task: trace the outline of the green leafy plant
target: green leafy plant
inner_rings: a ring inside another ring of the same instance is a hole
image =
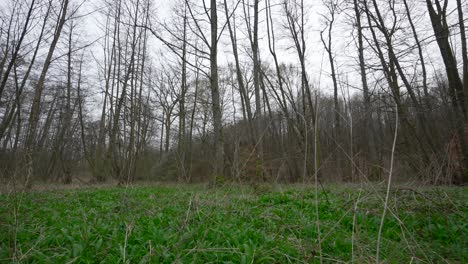
[[[72,261],[79,263],[115,263],[125,261],[129,263],[205,263],[209,262],[226,263],[289,263],[302,262],[313,263],[318,261],[317,244],[317,230],[315,224],[313,187],[297,185],[287,186],[270,186],[261,193],[256,192],[253,187],[225,185],[221,187],[207,189],[204,185],[172,185],[147,187],[111,188],[34,192],[25,194],[20,204],[14,195],[0,197],[0,262],[62,263]],[[438,262],[465,263],[467,259],[468,238],[466,189],[456,188],[448,188],[441,190],[432,189],[418,190],[419,194],[412,192],[394,192],[388,207],[395,215],[389,214],[382,231],[381,259],[389,263],[405,263],[415,259],[423,263]],[[323,257],[330,262],[339,261],[350,262],[354,253],[354,260],[358,262],[372,262],[375,254],[375,245],[382,207],[378,194],[371,191],[362,191],[358,209],[354,211],[354,202],[358,195],[355,187],[337,186],[325,186],[325,193],[320,193],[319,207],[321,223]]]

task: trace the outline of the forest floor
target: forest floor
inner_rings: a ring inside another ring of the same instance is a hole
[[[319,263],[320,255],[325,263],[345,262],[364,263],[375,262],[378,232],[383,208],[384,186],[370,185],[326,185],[316,196],[314,186],[292,185],[259,186],[255,187],[235,186],[209,188],[204,185],[154,185],[146,186],[85,188],[68,190],[46,190],[15,194],[6,192],[0,195],[0,262],[69,263]],[[395,187],[391,191],[389,207],[382,234],[380,259],[388,263],[468,263],[468,187],[401,188]],[[321,251],[319,245],[316,217],[316,197],[318,202]]]

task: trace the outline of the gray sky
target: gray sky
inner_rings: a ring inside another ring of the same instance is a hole
[[[307,69],[312,84],[317,88],[320,80],[320,88],[322,92],[328,93],[332,90],[329,75],[330,70],[327,55],[324,56],[324,48],[320,40],[320,32],[325,27],[323,15],[328,16],[327,10],[323,5],[321,0],[303,0],[306,5],[307,19],[306,23]],[[341,5],[339,9],[345,9],[337,15],[332,34],[333,42],[333,51],[337,69],[343,79],[347,79],[352,85],[359,87],[359,74],[357,70],[357,59],[356,47],[352,37],[353,10],[349,10],[349,6]],[[433,32],[426,9],[425,2],[421,0],[409,0],[412,10],[411,14],[415,22],[419,36],[426,43],[424,53],[428,62],[433,64],[433,69],[438,70],[442,69],[442,65],[439,51],[433,37]],[[86,43],[92,42],[103,37],[102,25],[104,21],[104,17],[101,12],[94,12],[104,6],[102,0],[85,0],[81,13],[91,13],[80,20],[81,42]],[[298,57],[293,47],[293,43],[287,31],[284,27],[284,13],[279,3],[284,0],[271,0],[273,6],[273,17],[277,41],[276,45],[280,62],[298,64]],[[260,1],[260,23],[259,27],[260,49],[260,56],[264,64],[270,64],[272,59],[268,49],[264,7],[266,1]],[[165,21],[170,25],[173,20],[173,10],[176,1],[168,0],[154,0],[154,11],[153,18],[159,21]],[[236,28],[239,41],[241,57],[244,62],[250,61],[246,53],[249,49],[246,32],[247,28],[242,18],[243,14],[241,6],[236,11]],[[228,62],[233,62],[232,50],[227,28],[220,40],[219,66],[225,67]],[[161,53],[170,58],[170,51],[152,36],[149,47],[154,63],[166,63],[166,58],[161,58]],[[412,37],[404,37],[411,34],[408,24],[402,24],[395,39],[402,39],[412,41]],[[93,45],[91,49],[93,56],[98,60],[102,59],[102,48],[99,42]],[[97,68],[98,62],[89,61],[89,76],[97,77]],[[220,29],[225,20],[223,5],[218,5]],[[13,2],[9,0],[0,0],[0,7],[5,11]],[[459,56],[459,36],[455,36],[453,43],[454,48]],[[413,60],[409,59],[405,66],[417,67],[417,56]],[[451,12],[449,19],[450,23],[455,23],[457,19],[457,12]],[[454,10],[457,3],[453,0],[449,4],[449,11]],[[228,0],[230,10],[233,10],[235,0]],[[371,58],[371,49],[366,49],[366,58]],[[463,0],[464,6],[468,15],[468,7],[467,0]],[[72,0],[71,4],[75,5],[82,2],[82,0]],[[200,5],[202,0],[193,1]],[[57,51],[55,55],[59,55],[61,51]],[[387,11],[383,15],[389,15]],[[430,70],[430,75],[434,71]]]
[[[328,58],[320,38],[320,33],[325,27],[325,21],[323,16],[329,16],[322,0],[304,0],[306,7],[306,32],[307,60],[306,65],[311,85],[323,93],[329,94],[333,92]],[[350,84],[350,95],[361,91],[352,87],[360,87],[360,77],[357,64],[357,52],[353,37],[354,32],[352,27],[354,11],[345,5],[340,5],[341,11],[337,14],[332,34],[333,41],[332,46],[337,71],[340,75],[341,80]],[[424,51],[426,62],[432,65],[428,67],[430,77],[435,71],[443,69],[439,51],[433,37],[433,32],[424,1],[419,0],[415,1],[410,0],[411,15],[417,27],[419,38],[426,43]],[[284,0],[271,0],[273,6],[273,15],[276,38],[277,51],[280,62],[298,65],[298,57],[294,48],[290,35],[284,27],[285,23],[284,11],[279,3]],[[236,28],[242,62],[251,62],[246,52],[250,52],[249,47],[246,24],[242,19],[243,11],[240,6],[236,12]],[[268,47],[265,17],[265,1],[260,1],[260,7],[259,44],[262,63],[272,64],[272,58],[269,52]],[[178,1],[166,0],[154,0],[154,11],[153,18],[160,22],[173,23],[174,4]],[[169,50],[162,45],[160,41],[153,37],[150,41],[149,49],[155,64],[165,63],[169,60],[176,61]],[[102,14],[95,13],[85,18],[85,33],[89,40],[97,39],[104,34],[98,25],[104,23]],[[227,62],[233,62],[232,48],[227,27],[220,39],[218,61],[220,67],[226,67]],[[410,77],[420,78],[420,72],[418,59],[414,50],[414,56],[403,60]],[[412,41],[411,31],[406,21],[401,27],[395,38]],[[92,1],[88,0],[83,9],[89,12],[101,8],[103,3],[99,0]],[[218,8],[219,26],[220,30],[225,21],[224,7],[220,4]],[[94,45],[93,50],[94,56],[99,59],[102,52],[100,45]],[[366,60],[370,61],[371,56],[375,58],[371,49],[366,49]],[[456,12],[452,12],[449,18],[450,23],[455,23],[457,19]],[[371,73],[368,77],[371,84],[374,78],[382,78],[377,74]],[[231,11],[238,0],[228,0],[229,8]],[[390,12],[385,12],[385,8],[381,6],[384,16],[391,20]],[[455,36],[457,40],[452,43],[458,53],[458,47],[459,36]],[[450,1],[449,10],[455,9],[456,5],[455,1]],[[101,98],[97,96],[95,104],[100,104]],[[193,1],[200,5],[201,1]],[[415,76],[414,68],[418,69]],[[465,0],[465,10],[468,5]],[[363,17],[363,21],[367,20]]]

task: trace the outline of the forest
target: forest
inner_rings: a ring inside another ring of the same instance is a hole
[[[467,46],[468,0],[0,0],[0,261],[52,263],[56,262],[191,263],[342,263],[466,263],[468,256],[467,224],[468,140],[468,50]]]
[[[284,1],[211,1],[212,8],[205,2],[179,0],[172,4],[148,1],[32,1],[6,1],[1,20],[0,145],[1,175],[2,179],[22,182],[47,181],[69,183],[76,181],[115,181],[121,184],[142,180],[190,182],[211,181],[260,182],[308,182],[316,176],[322,181],[343,182],[379,181],[385,179],[393,155],[395,179],[433,184],[462,184],[466,182],[468,162],[468,137],[465,133],[468,99],[468,65],[465,23],[466,1],[429,1],[425,4],[408,1]],[[399,134],[393,149],[395,133]]]

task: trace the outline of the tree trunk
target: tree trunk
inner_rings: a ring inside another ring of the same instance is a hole
[[[211,0],[211,7],[210,5],[211,13],[211,35],[210,58],[210,82],[211,92],[214,133],[215,162],[214,167],[214,177],[219,177],[223,175],[224,167],[224,140],[222,122],[222,113],[218,80],[218,72],[217,57],[218,47],[217,49],[218,41],[218,29],[216,0]]]

